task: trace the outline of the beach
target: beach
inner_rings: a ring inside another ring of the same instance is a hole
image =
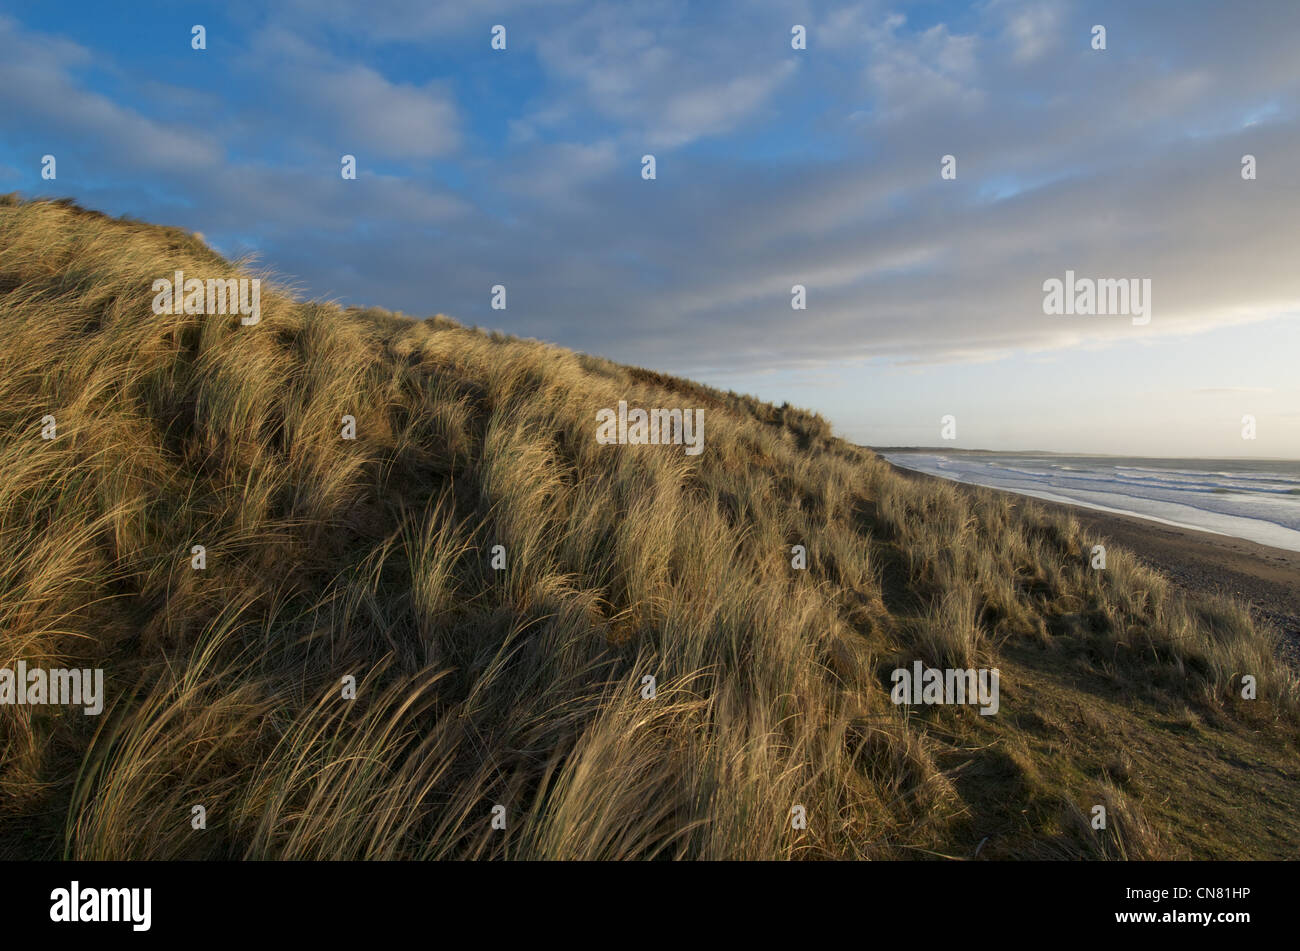
[[[1263,545],[1240,538],[1165,524],[1147,519],[1033,498],[991,487],[987,490],[1008,496],[1018,507],[1028,500],[1050,511],[1069,512],[1085,527],[1107,541],[1131,551],[1150,566],[1161,571],[1184,590],[1193,593],[1222,592],[1250,602],[1255,613],[1278,627],[1284,637],[1284,655],[1300,667],[1300,553]],[[936,479],[940,478],[890,463],[895,472],[909,479]],[[944,480],[969,493],[977,487],[971,484]]]

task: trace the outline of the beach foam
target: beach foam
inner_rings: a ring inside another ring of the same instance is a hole
[[[1241,460],[1163,460],[1126,457],[1088,457],[991,453],[975,455],[928,452],[889,452],[881,455],[895,465],[960,482],[1001,489],[1043,499],[1145,518],[1176,526],[1232,536],[1291,551],[1300,551],[1300,462]]]

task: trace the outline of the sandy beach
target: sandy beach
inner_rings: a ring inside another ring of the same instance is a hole
[[[1237,538],[1172,526],[1146,519],[1036,499],[991,488],[1020,504],[1028,500],[1045,509],[1070,512],[1085,526],[1111,542],[1130,551],[1190,592],[1222,592],[1250,602],[1255,613],[1279,627],[1285,637],[1284,653],[1300,667],[1300,552],[1286,551]],[[935,477],[891,464],[896,472],[910,479],[931,479]],[[967,491],[976,487],[963,483],[952,483]]]

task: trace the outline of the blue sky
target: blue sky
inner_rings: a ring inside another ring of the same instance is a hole
[[[821,410],[845,437],[873,445],[939,444],[940,416],[956,415],[959,447],[1151,454],[1300,456],[1300,242],[1299,5],[1288,0],[1153,3],[992,0],[985,2],[443,2],[296,0],[266,6],[233,0],[219,4],[132,3],[129,17],[102,3],[19,3],[0,6],[0,191],[73,197],[89,207],[196,230],[226,255],[250,255],[301,294],[462,320]],[[1152,279],[1152,321],[1140,327],[1125,318],[1045,316],[1042,283],[1069,270],[1095,277]],[[508,309],[490,309],[490,288],[507,285]],[[340,179],[342,154],[357,156],[357,180]],[[807,286],[807,310],[791,310],[791,285]],[[1241,156],[1256,155],[1258,179],[1242,181]],[[42,155],[57,156],[57,180],[41,180]],[[807,50],[790,49],[792,25],[807,27]],[[490,49],[492,25],[506,26],[507,50]],[[1242,415],[1256,416],[1258,439],[1241,440]],[[941,180],[940,158],[956,155],[957,179]],[[191,50],[192,25],[205,25],[207,50]],[[657,179],[641,179],[644,153],[656,155]],[[1093,24],[1106,26],[1107,49],[1091,49]]]

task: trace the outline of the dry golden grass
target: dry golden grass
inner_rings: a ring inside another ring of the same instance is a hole
[[[1295,681],[1267,632],[1232,602],[1192,602],[1119,550],[1096,573],[1078,523],[897,475],[871,453],[836,439],[820,417],[530,341],[485,334],[450,322],[306,302],[263,288],[261,324],[244,328],[236,317],[154,316],[150,283],[178,269],[206,278],[242,273],[188,234],[9,196],[0,206],[0,665],[104,667],[109,705],[98,719],[68,707],[0,707],[0,856],[92,858],[793,858],[1266,856],[1298,841]],[[999,666],[1002,711],[892,705],[887,672],[918,658],[940,666]],[[635,406],[705,408],[705,451],[597,444],[594,413],[622,399]],[[1115,818],[1104,834],[1086,821],[1098,802]],[[1242,673],[1259,678],[1259,700],[1238,698]],[[794,544],[808,547],[808,570],[791,569]],[[194,544],[206,546],[207,570],[190,569]],[[355,442],[339,437],[344,414],[357,418]],[[191,829],[192,806],[205,806],[207,829]],[[490,567],[492,546],[506,547],[506,570]],[[506,830],[491,828],[493,805],[506,806]],[[804,806],[808,828],[791,828],[792,806]],[[56,417],[57,439],[39,436],[46,414]],[[643,676],[656,677],[657,697],[641,698]],[[342,699],[345,676],[357,679],[356,700]]]

